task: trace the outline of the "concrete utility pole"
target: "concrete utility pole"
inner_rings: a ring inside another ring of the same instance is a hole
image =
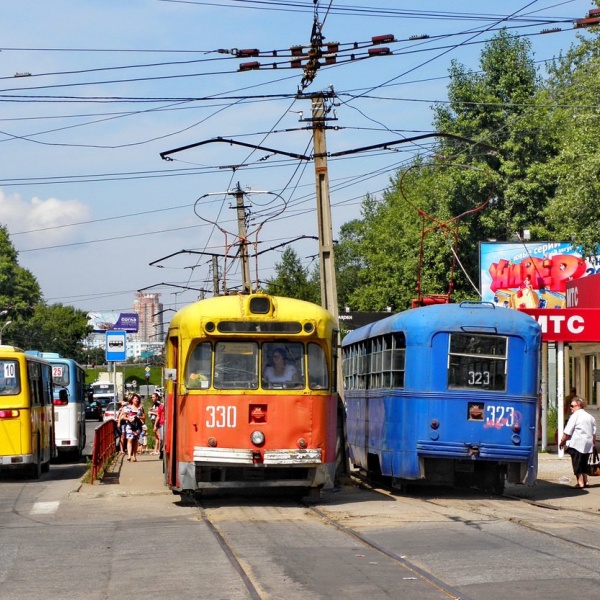
[[[246,207],[244,204],[244,193],[238,182],[236,189],[232,193],[236,199],[236,204],[238,228],[238,234],[240,241],[240,256],[242,267],[242,283],[243,291],[250,294],[252,290],[249,261],[248,248],[246,221]]]
[[[337,321],[338,318],[337,293],[334,254],[329,188],[325,128],[325,117],[324,96],[317,95],[312,98],[312,116],[314,147],[314,162],[316,181],[316,203],[318,222],[319,252],[322,306],[331,312]]]

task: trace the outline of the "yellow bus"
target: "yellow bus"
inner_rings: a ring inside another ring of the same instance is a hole
[[[19,469],[28,472],[30,476],[37,479],[42,473],[49,471],[50,461],[55,455],[54,424],[52,386],[52,366],[48,361],[39,357],[27,355],[23,350],[10,346],[0,346],[0,469]]]

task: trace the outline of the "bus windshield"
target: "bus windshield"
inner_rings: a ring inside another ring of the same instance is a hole
[[[69,370],[67,365],[63,364],[52,364],[52,374],[53,384],[56,386],[67,387],[70,381],[69,374]]]
[[[12,360],[0,360],[0,396],[16,395],[20,393],[19,371],[17,362]]]

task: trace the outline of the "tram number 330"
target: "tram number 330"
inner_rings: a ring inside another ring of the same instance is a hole
[[[237,414],[235,406],[206,406],[207,418],[205,424],[207,428],[235,428],[237,421]]]

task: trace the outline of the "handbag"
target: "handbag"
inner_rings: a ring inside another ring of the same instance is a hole
[[[593,476],[600,476],[600,457],[596,448],[594,448],[592,454],[591,452],[588,458],[588,475]]]

